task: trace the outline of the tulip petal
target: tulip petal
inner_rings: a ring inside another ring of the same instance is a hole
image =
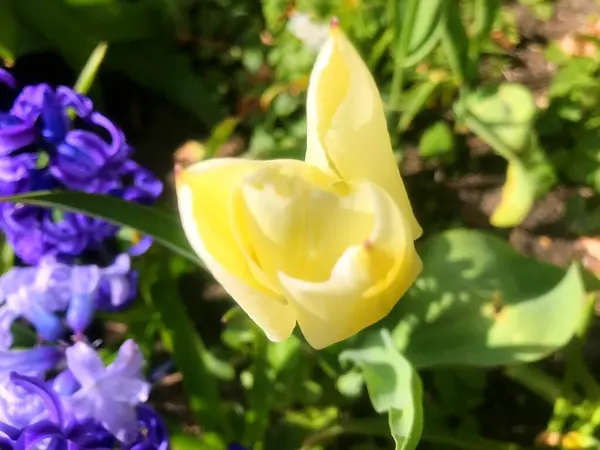
[[[403,216],[391,197],[378,186],[370,182],[356,182],[355,186],[359,204],[364,204],[367,196],[375,218],[373,228],[362,244],[349,247],[336,263],[327,281],[316,282],[292,277],[282,271],[278,274],[287,298],[297,307],[298,323],[309,344],[318,349],[346,339],[385,317],[421,271],[421,262],[415,250],[409,223]]]
[[[258,269],[253,272],[258,279],[265,277],[269,279],[265,284],[271,285],[275,291],[280,291],[278,272],[283,272],[291,276],[311,281],[323,281],[328,278],[335,263],[349,246],[359,244],[373,226],[372,214],[359,212],[355,197],[348,199],[348,186],[334,177],[327,175],[317,168],[299,161],[276,161],[247,177],[238,193],[238,206],[233,209],[241,214],[233,217],[239,229],[247,230],[241,244]]]
[[[305,161],[336,174],[346,181],[366,179],[378,184],[392,197],[404,215],[408,218],[414,239],[418,238],[422,231],[413,213],[392,149],[386,122],[383,105],[375,82],[363,60],[339,28],[332,27],[329,38],[317,58],[310,77],[307,98],[307,151]]]
[[[233,193],[243,178],[261,166],[262,162],[223,158],[198,163],[182,171],[176,176],[178,204],[181,220],[185,233],[190,244],[216,279],[257,325],[263,329],[269,339],[279,341],[286,339],[292,332],[296,322],[295,310],[280,295],[259,284],[251,273],[242,251],[238,246],[231,222],[230,206]]]

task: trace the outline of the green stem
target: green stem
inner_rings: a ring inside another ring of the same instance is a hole
[[[403,66],[403,61],[408,53],[412,31],[417,11],[419,0],[407,0],[404,9],[403,19],[397,18],[396,23],[401,23],[399,39],[395,54],[395,65],[389,102],[390,107],[395,108],[399,105],[403,87],[404,81],[405,70]],[[395,14],[400,14],[397,10]]]
[[[254,331],[255,336],[254,341],[254,367],[252,368],[253,382],[252,386],[247,392],[248,409],[246,414],[244,434],[242,440],[243,444],[256,450],[262,450],[263,446],[264,435],[269,425],[269,417],[271,398],[269,394],[271,387],[271,381],[268,376],[267,352],[268,348],[267,337],[256,327]]]
[[[600,397],[600,387],[594,377],[589,371],[584,362],[583,355],[583,344],[593,316],[595,301],[595,295],[589,295],[586,299],[586,304],[579,324],[574,337],[565,350],[566,368],[561,388],[563,393],[573,391],[577,385],[582,387],[587,397],[597,405],[579,431],[584,432],[592,431],[598,426],[600,418],[600,405],[598,401]],[[547,432],[562,432],[567,420],[573,411],[573,400],[563,396],[555,400],[553,414],[547,426]]]
[[[565,397],[572,403],[577,403],[579,399],[576,393],[571,390],[564,391],[565,387],[557,380],[531,365],[516,365],[507,367],[504,371],[505,375],[532,391],[551,404],[555,403],[559,399]]]
[[[384,422],[379,420],[375,421],[371,420],[357,420],[341,424],[337,424],[316,432],[308,436],[304,441],[300,450],[309,450],[314,446],[346,434],[374,437],[389,437],[389,426]],[[424,431],[420,441],[434,444],[451,446],[458,449],[469,450],[520,450],[519,446],[512,443],[500,442],[487,439],[476,436],[460,436],[445,434],[441,432]]]

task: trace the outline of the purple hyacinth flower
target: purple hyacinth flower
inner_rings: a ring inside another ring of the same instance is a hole
[[[55,392],[62,396],[69,396],[76,392],[81,387],[70,370],[67,369],[61,372],[56,376],[52,382],[52,387]]]
[[[13,76],[7,71],[1,68],[0,69],[0,84],[5,84],[11,88],[15,89],[16,85],[16,82]]]
[[[61,313],[66,311],[66,322],[73,331],[79,335],[89,326],[97,308],[117,309],[123,306],[132,298],[133,286],[129,254],[120,254],[113,264],[105,268],[101,268],[95,265],[73,266],[61,263],[52,258],[43,258],[38,267],[15,267],[0,277],[0,349],[8,349],[12,344],[11,324],[19,317],[23,317],[32,324],[41,338],[50,341],[58,339],[62,335],[64,328]]]
[[[26,350],[6,350],[0,351],[0,375],[7,374],[12,371],[16,371],[23,374],[29,374],[37,375],[45,372],[55,367],[58,362],[63,358],[63,354],[61,350],[54,347],[41,346]]]
[[[98,421],[120,441],[126,443],[134,442],[138,436],[138,428],[136,406],[146,401],[149,395],[150,385],[143,380],[141,372],[144,361],[138,346],[131,340],[127,340],[120,348],[116,359],[106,368],[97,352],[83,342],[78,342],[66,350],[67,366],[81,386],[79,390],[65,400],[69,408],[77,419],[92,418]]]
[[[229,443],[227,450],[250,450],[238,443],[231,443],[230,445]]]
[[[51,389],[48,383],[38,379],[17,374],[13,372],[10,376],[11,381],[19,387],[30,393],[39,397],[43,403],[46,410],[45,417],[27,425],[21,430],[5,425],[1,427],[8,439],[14,441],[14,450],[37,450],[43,448],[58,450],[110,450],[114,445],[114,440],[97,422],[87,419],[81,421],[67,420],[60,397]]]
[[[36,138],[36,132],[33,124],[24,121],[19,118],[8,113],[0,113],[0,156],[8,155],[16,150],[23,148],[34,143]]]
[[[82,266],[74,266],[71,275],[71,287],[72,297],[66,316],[67,322],[73,331],[80,334],[89,326],[97,308],[108,309],[118,309],[127,303],[132,297],[134,283],[132,283],[130,270],[131,266],[129,255],[122,254],[117,256],[113,264],[105,268],[100,268],[94,265]]]
[[[0,159],[4,154],[10,161],[0,163],[0,195],[55,189],[67,189],[118,196],[126,200],[146,204],[153,204],[162,191],[162,183],[153,175],[131,160],[132,147],[128,145],[122,130],[106,117],[93,109],[92,100],[66,87],[53,88],[46,84],[25,87],[17,97],[8,113],[0,114]],[[36,207],[17,205],[0,205],[0,225],[18,257],[26,264],[36,265],[42,257],[50,255],[65,261],[71,261],[97,253],[115,242],[119,227],[78,213],[65,213],[58,217],[50,211]],[[129,254],[138,255],[147,250],[151,241],[146,237],[132,249]],[[32,161],[38,162],[38,157],[43,154],[46,163],[36,169],[30,167]],[[77,118],[74,122],[68,115],[69,109],[76,113]],[[12,161],[18,155],[20,161]],[[28,171],[30,176],[23,177]]]
[[[158,414],[154,410],[149,407],[144,405],[137,406],[137,418],[139,426],[145,431],[139,433],[137,438],[132,444],[124,446],[123,450],[169,450],[169,436],[165,424]]]
[[[0,377],[0,422],[11,426],[20,429],[32,423],[42,419],[46,416],[46,409],[43,401],[39,396],[13,383],[7,373],[6,375]]]
[[[36,167],[37,157],[31,154],[14,155],[10,158],[0,158],[0,196],[6,196],[16,194],[21,192],[29,186],[31,182],[31,176]]]
[[[14,268],[0,277],[0,348],[8,349],[12,343],[12,337],[10,328],[14,320],[19,317],[24,317],[34,326],[41,337],[46,340],[55,340],[60,336],[64,328],[56,313],[58,311],[63,311],[68,307],[70,299],[69,286],[71,275],[71,267],[45,258],[38,267],[20,267]]]

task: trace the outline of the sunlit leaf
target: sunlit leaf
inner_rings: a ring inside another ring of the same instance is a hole
[[[567,271],[520,255],[506,242],[490,234],[473,230],[457,229],[440,234],[427,242],[421,253],[424,269],[422,274],[383,324],[390,327],[396,324],[392,334],[396,345],[417,368],[453,364],[467,364],[481,366],[501,365],[538,360],[557,350],[571,339],[580,321],[585,301],[585,290],[578,266],[573,266]]]
[[[395,349],[392,338],[387,330],[383,329],[370,335],[368,339],[358,348],[344,351],[340,356],[340,361],[351,361],[362,369],[364,378],[371,401],[376,412],[381,413],[388,413],[390,429],[396,444],[396,450],[411,450],[416,448],[420,438],[423,426],[422,405],[422,391],[421,382],[418,375],[409,362]]]

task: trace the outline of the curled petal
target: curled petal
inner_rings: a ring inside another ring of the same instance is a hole
[[[62,426],[64,418],[60,400],[57,396],[44,381],[35,378],[17,374],[16,372],[12,372],[9,377],[13,383],[25,389],[29,392],[38,395],[44,402],[48,411],[48,416],[55,425]]]
[[[53,175],[64,183],[67,187],[94,192],[96,187],[99,183],[97,177],[106,162],[106,153],[107,145],[97,134],[83,130],[73,130],[67,134],[65,141],[58,145],[56,157],[51,166],[51,171]]]
[[[93,112],[93,103],[89,97],[79,93],[68,87],[64,86],[59,86],[56,90],[57,95],[64,108],[73,108],[79,117],[86,118]]]
[[[0,68],[0,83],[4,84],[14,89],[16,86],[16,82],[14,78],[9,72],[5,70]]]
[[[138,346],[132,339],[128,339],[123,343],[119,349],[117,357],[106,369],[107,374],[129,377],[137,377],[141,378],[141,374],[144,361],[142,354]]]
[[[95,384],[104,371],[104,365],[100,356],[96,351],[86,344],[82,342],[78,342],[65,350],[67,364],[68,368],[71,372],[76,380],[83,388],[95,385]]]
[[[20,149],[34,143],[36,136],[36,132],[33,124],[24,121],[20,118],[11,114],[4,113],[0,113],[0,156],[5,156],[16,150]]]
[[[91,122],[104,128],[111,138],[110,143],[107,145],[105,154],[108,159],[112,161],[125,161],[132,149],[126,144],[124,135],[121,129],[119,128],[111,121],[103,115],[95,111],[91,116]]]
[[[9,113],[18,117],[25,122],[32,124],[36,121],[41,113],[45,95],[47,92],[52,90],[50,86],[46,84],[40,84],[36,85],[26,86],[15,100]]]
[[[382,102],[376,84],[363,60],[338,26],[332,26],[329,38],[321,50],[311,73],[307,96],[307,151],[305,161],[336,174],[346,181],[368,179],[384,188],[397,204],[403,214],[408,216],[414,240],[420,236],[421,229],[415,218],[393,154]]]
[[[70,396],[80,388],[80,386],[70,370],[64,370],[56,376],[54,380],[52,385],[54,390],[60,395],[65,396]]]
[[[53,145],[60,143],[65,137],[67,132],[69,120],[65,109],[60,102],[55,92],[50,89],[46,89],[43,94],[42,107],[42,120],[43,124],[42,129],[42,134],[47,141]]]
[[[204,262],[215,278],[256,323],[262,328],[271,340],[278,341],[285,339],[290,335],[295,325],[296,319],[294,310],[282,296],[256,281],[249,267],[244,254],[238,245],[231,218],[232,196],[242,179],[266,163],[225,158],[199,162],[177,174],[176,179],[179,212],[186,236],[192,247]]]
[[[96,309],[95,293],[99,284],[101,275],[100,270],[97,266],[92,265],[88,266],[74,266],[71,275],[71,286],[72,297],[66,315],[67,322],[73,331],[77,333],[81,333],[88,327],[92,320]]]
[[[41,346],[26,350],[10,350],[0,351],[0,372],[7,372],[13,371],[24,374],[35,374],[44,372],[53,368],[62,358],[62,353],[58,348]]]
[[[298,311],[298,323],[307,341],[315,348],[321,348],[348,338],[385,317],[412,283],[422,268],[415,250],[409,225],[390,196],[375,184],[368,182],[356,183],[355,193],[344,200],[361,208],[363,213],[370,211],[375,219],[370,232],[361,243],[347,248],[336,262],[327,280],[317,281],[295,278],[283,272],[279,272],[279,278],[288,298],[294,303]]]

